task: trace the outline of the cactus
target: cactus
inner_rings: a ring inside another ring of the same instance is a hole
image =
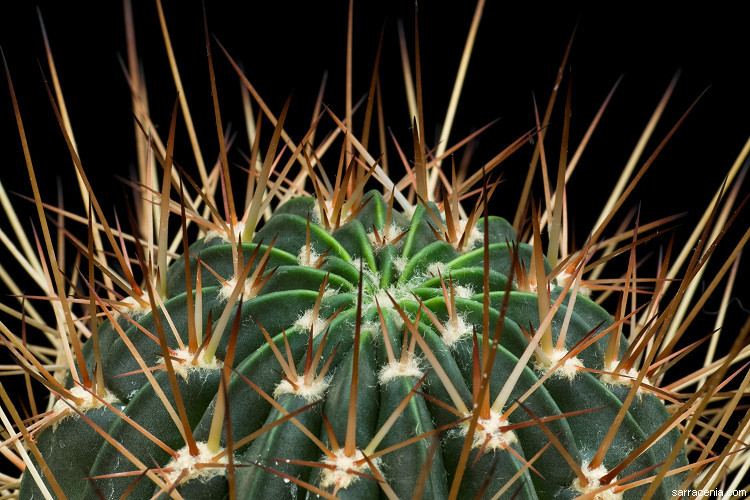
[[[23,498],[56,497],[324,498],[669,498],[679,490],[711,488],[723,481],[743,487],[747,423],[738,400],[748,386],[747,373],[734,367],[747,343],[745,327],[718,361],[676,383],[664,382],[666,369],[696,347],[679,340],[693,318],[681,311],[723,233],[709,235],[710,227],[729,227],[735,218],[710,205],[708,222],[696,230],[696,250],[678,282],[672,282],[670,261],[685,259],[668,245],[648,300],[639,299],[638,251],[668,220],[640,223],[605,240],[604,230],[630,190],[620,191],[581,249],[570,248],[564,184],[566,157],[553,178],[543,153],[548,124],[541,122],[478,169],[457,168],[444,153],[452,149],[443,140],[433,153],[424,136],[421,108],[414,110],[410,140],[413,156],[404,177],[385,173],[383,156],[369,153],[367,134],[352,134],[352,97],[343,116],[319,108],[305,136],[295,139],[285,133],[290,100],[276,116],[265,104],[251,136],[246,185],[239,189],[222,123],[214,70],[217,56],[227,59],[255,103],[263,102],[231,53],[205,34],[220,156],[213,170],[200,163],[196,173],[184,171],[175,152],[180,95],[168,129],[150,132],[148,111],[138,108],[143,176],[132,184],[137,195],[125,219],[110,223],[79,159],[58,98],[50,98],[88,198],[84,237],[69,236],[80,258],[65,277],[37,185],[29,153],[25,153],[39,218],[40,275],[57,314],[53,328],[45,328],[25,300],[14,315],[21,320],[21,333],[2,327],[3,342],[29,382],[32,378],[52,393],[49,411],[25,422],[3,387],[4,422],[25,470],[20,481],[7,481],[2,488]],[[489,213],[500,192],[497,166],[526,147],[544,172],[545,200],[538,203],[525,187],[516,212],[504,219]],[[63,369],[54,369],[48,354],[25,342],[28,325],[62,333],[52,341]],[[605,262],[620,253],[627,258],[623,279],[597,281]],[[377,61],[369,89],[365,129],[375,120]],[[604,310],[590,294],[615,289],[614,310]],[[15,89],[7,74],[21,141],[27,143]],[[716,274],[716,283],[728,272],[747,234]],[[567,150],[570,99],[562,128],[563,151]],[[326,125],[332,132],[316,147],[312,136]],[[740,181],[719,202],[732,207]],[[274,127],[266,150],[259,147],[267,126]],[[132,83],[136,101],[145,95],[140,83]],[[415,88],[422,94],[418,56]]]

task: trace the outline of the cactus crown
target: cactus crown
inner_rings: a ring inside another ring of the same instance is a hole
[[[369,132],[383,116],[378,95],[378,51],[364,111],[364,133],[353,134],[354,106],[349,94],[344,115],[318,105],[308,132],[296,140],[285,132],[290,100],[277,115],[267,106],[230,52],[207,35],[206,47],[220,153],[212,168],[196,153],[196,174],[184,171],[175,152],[178,114],[190,114],[179,95],[168,130],[154,130],[146,107],[135,109],[142,149],[140,179],[131,183],[137,195],[127,221],[110,223],[84,171],[67,123],[57,80],[52,81],[51,103],[69,147],[88,204],[85,238],[69,237],[80,257],[67,277],[46,214],[56,211],[41,200],[10,72],[5,70],[39,216],[38,254],[21,231],[19,260],[33,269],[56,311],[55,325],[44,325],[29,300],[11,312],[22,319],[22,336],[0,323],[4,343],[30,384],[32,378],[51,392],[50,409],[25,422],[2,385],[5,450],[24,471],[21,480],[3,482],[3,489],[22,498],[52,497],[303,498],[315,495],[327,498],[668,498],[678,490],[741,485],[748,458],[744,443],[749,421],[738,402],[749,381],[734,365],[743,356],[748,328],[743,328],[720,358],[711,350],[704,368],[672,382],[666,371],[697,346],[681,340],[694,315],[685,311],[708,259],[732,222],[740,161],[727,177],[732,189],[710,207],[689,248],[679,253],[669,244],[646,300],[638,271],[638,249],[674,218],[643,223],[605,237],[611,219],[654,159],[648,158],[630,182],[628,171],[583,247],[570,246],[564,182],[580,156],[569,158],[570,94],[565,98],[560,169],[551,177],[544,145],[549,115],[479,168],[456,165],[451,155],[481,131],[452,146],[442,138],[434,150],[426,140],[421,98],[415,100],[409,147],[394,140],[405,174],[396,176],[398,159],[371,153]],[[217,55],[229,61],[243,85],[252,148],[245,158],[246,184],[238,189],[216,89],[214,66]],[[537,167],[543,172],[544,203],[536,202],[525,185],[516,212],[506,219],[490,214],[492,201],[501,194],[498,171],[508,157],[532,149],[530,182]],[[25,327],[31,325],[50,335],[59,364],[45,350],[26,342]],[[623,278],[599,279],[606,262],[621,253],[628,259]],[[699,307],[730,269],[747,233],[698,300]],[[407,77],[407,86],[421,96],[419,37],[415,37],[415,78]],[[135,102],[146,102],[136,63],[128,67]],[[565,71],[561,70],[548,106],[552,110]],[[612,314],[598,304],[614,293]],[[268,147],[261,150],[261,135],[272,125]],[[657,147],[658,153],[681,123],[680,119]],[[467,44],[469,53],[477,24],[475,20]],[[672,92],[669,86],[654,120]]]

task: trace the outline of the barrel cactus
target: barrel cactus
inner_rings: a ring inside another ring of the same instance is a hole
[[[704,387],[687,394],[662,385],[663,368],[684,355],[669,329],[690,283],[715,248],[705,230],[676,294],[666,295],[666,268],[656,277],[657,292],[644,308],[630,303],[637,290],[636,249],[655,225],[638,226],[606,243],[624,242],[621,248],[599,253],[605,220],[578,251],[567,251],[562,166],[557,188],[547,195],[544,207],[528,196],[514,222],[489,213],[498,185],[495,166],[545,130],[541,124],[474,173],[451,168],[441,149],[429,156],[419,115],[412,120],[413,159],[403,180],[387,175],[380,162],[346,125],[351,119],[323,109],[298,144],[284,134],[289,100],[278,116],[263,108],[274,128],[268,148],[261,154],[258,127],[247,163],[250,173],[243,207],[219,124],[220,161],[196,179],[178,166],[174,152],[178,104],[163,144],[143,133],[151,155],[146,176],[134,185],[139,197],[126,222],[108,223],[95,194],[91,191],[84,239],[71,238],[81,257],[66,281],[59,267],[41,199],[35,194],[49,267],[44,271],[63,335],[58,358],[71,369],[56,372],[25,344],[25,337],[5,330],[4,343],[26,375],[45,385],[55,397],[48,412],[25,424],[3,389],[3,402],[14,420],[27,469],[13,491],[23,498],[320,498],[668,498],[680,491],[721,479],[711,465],[728,459],[741,442],[739,433],[727,438],[725,419],[699,425],[700,410],[721,400],[728,419],[737,409],[737,394],[720,393],[729,368],[744,345],[744,329],[727,356],[703,373]],[[619,252],[630,256],[615,312],[606,310],[590,297],[591,287],[581,277]],[[309,138],[327,120],[342,140],[335,176],[327,174]],[[694,441],[727,440],[721,460],[688,457],[694,451]],[[217,51],[205,32],[217,124],[221,122],[211,54]],[[262,103],[230,53],[221,48],[250,93]],[[73,144],[69,142],[78,173],[89,184]],[[280,141],[286,142],[292,157],[283,160]],[[51,99],[67,140],[70,133]],[[17,118],[21,115],[10,85]]]
[[[608,339],[617,334],[610,315],[593,302],[558,285],[539,294],[532,275],[546,277],[553,269],[529,244],[518,243],[511,225],[499,216],[457,222],[466,228],[451,237],[435,228],[450,226],[434,203],[419,204],[410,218],[392,208],[377,191],[364,195],[358,210],[336,229],[324,222],[339,218],[308,197],[295,198],[278,208],[250,242],[234,244],[215,234],[192,245],[189,259],[170,266],[161,316],[111,317],[99,327],[98,340],[106,393],[122,414],[98,405],[77,418],[71,416],[40,435],[38,443],[64,491],[101,492],[110,499],[128,490],[138,477],[116,475],[136,470],[133,459],[121,460],[121,451],[98,435],[88,419],[98,422],[143,465],[154,459],[165,472],[162,485],[143,480],[129,494],[149,498],[187,471],[177,489],[184,496],[223,498],[226,494],[227,430],[231,433],[236,464],[250,465],[235,470],[236,490],[247,497],[294,498],[300,480],[343,498],[379,498],[381,488],[407,498],[419,484],[427,498],[447,498],[466,442],[472,443],[461,482],[461,497],[505,490],[508,497],[573,497],[598,487],[599,473],[613,469],[670,417],[655,395],[642,392],[630,405],[600,467],[586,470],[629,393],[629,385],[606,382],[579,367],[605,370]],[[619,473],[627,475],[662,464],[680,435],[673,430]],[[537,329],[555,349],[537,351],[535,360],[529,360],[529,337]],[[176,404],[166,367],[146,377],[143,367],[164,366],[168,358],[182,401]],[[170,418],[160,398],[183,407],[189,426]],[[225,392],[220,392],[221,361],[230,358],[235,369]],[[163,445],[183,456],[192,457],[191,445],[201,452],[191,460],[216,466],[205,470],[170,455]],[[192,324],[216,325],[207,343]],[[239,280],[234,277],[233,254],[243,256]],[[226,428],[220,438],[211,439],[211,426],[217,422]],[[614,359],[620,359],[629,347],[623,337]],[[81,467],[81,476],[65,472],[71,461]],[[82,348],[93,369],[92,341]],[[271,425],[304,408],[295,421]],[[195,444],[186,445],[182,433],[192,433]],[[431,449],[430,435],[440,440],[439,449]],[[664,481],[662,495],[678,482]],[[685,465],[684,452],[674,465]],[[490,368],[480,362],[493,357]],[[242,294],[241,310],[234,302]],[[499,339],[496,351],[487,347]],[[94,477],[89,485],[80,477]]]

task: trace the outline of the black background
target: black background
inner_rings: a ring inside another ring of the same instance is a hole
[[[660,7],[641,10],[634,6],[618,11],[581,7],[510,6],[488,1],[450,142],[497,117],[501,121],[482,137],[475,162],[477,167],[534,125],[532,92],[544,109],[566,45],[577,22],[578,28],[568,69],[573,76],[572,146],[576,145],[617,77],[624,78],[571,184],[571,201],[589,207],[576,213],[577,225],[587,230],[660,97],[677,70],[683,71],[676,92],[646,152],[647,156],[694,99],[708,87],[707,93],[661,156],[630,203],[641,203],[645,218],[700,207],[706,203],[749,135],[745,119],[748,109],[746,42],[738,15],[716,9],[701,12]],[[291,2],[271,4],[212,2],[206,6],[210,30],[245,67],[251,81],[277,115],[289,93],[294,92],[289,128],[298,140],[309,123],[312,106],[324,69],[329,73],[325,102],[341,117],[344,113],[344,83],[346,2]],[[38,3],[46,22],[84,166],[89,170],[96,189],[113,190],[112,173],[127,175],[134,162],[134,137],[128,88],[117,58],[126,55],[121,3],[111,2]],[[43,188],[52,191],[58,178],[67,186],[73,171],[43,86],[40,67],[48,74],[35,7],[30,3],[3,14],[0,41],[10,64],[37,169],[48,173]],[[408,152],[411,138],[396,38],[396,19],[403,18],[410,47],[413,43],[413,4],[409,2],[359,2],[355,4],[354,99],[366,94],[378,37],[385,21],[385,43],[381,73],[387,124]],[[474,6],[469,2],[424,2],[419,9],[427,142],[435,146]],[[165,2],[164,8],[206,162],[212,164],[218,153],[205,52],[201,2]],[[135,1],[137,42],[147,81],[152,119],[165,137],[176,93],[169,70],[153,2]],[[214,55],[224,122],[243,129],[237,77],[214,44]],[[22,157],[8,97],[1,110],[4,181],[27,193],[27,182],[21,175],[16,185],[12,176]],[[504,168],[507,187],[501,192],[511,208],[532,149],[527,147]],[[556,165],[561,127],[560,112],[549,130],[547,147],[551,165]],[[175,156],[187,168],[194,164],[183,127]],[[237,148],[247,152],[245,135],[241,133]],[[72,191],[66,203],[74,204]]]
[[[750,45],[740,15],[717,4],[700,11],[678,6],[645,7],[630,3],[615,10],[581,6],[510,5],[490,1],[485,9],[450,143],[497,117],[501,120],[481,137],[474,161],[476,168],[534,125],[532,94],[544,109],[570,34],[579,24],[567,70],[573,75],[571,149],[575,148],[614,82],[623,75],[623,80],[570,184],[568,195],[578,240],[582,242],[670,79],[681,69],[680,81],[643,158],[647,157],[691,103],[707,88],[705,95],[654,164],[624,208],[641,205],[641,222],[687,210],[677,229],[678,251],[750,134],[748,82]],[[44,16],[83,163],[106,211],[124,216],[124,189],[113,174],[128,176],[136,163],[130,93],[118,61],[126,53],[122,7],[119,2],[39,2],[5,8],[0,15],[0,43],[10,68],[42,190],[49,202],[55,200],[58,181],[64,187],[66,207],[80,213],[83,208],[76,194],[73,166],[44,88],[42,73],[48,74],[36,5]],[[206,1],[209,29],[245,67],[248,77],[277,115],[289,93],[294,92],[287,129],[296,141],[305,133],[323,71],[329,70],[325,102],[342,118],[344,114],[344,76],[347,2],[287,2],[263,3]],[[404,97],[395,20],[403,18],[412,55],[414,15],[413,2],[355,2],[354,99],[366,94],[381,26],[386,23],[381,76],[388,125],[411,158],[411,122]],[[471,2],[421,2],[419,9],[427,142],[435,146],[474,7]],[[164,1],[167,21],[206,162],[212,165],[218,154],[204,38],[202,4],[197,1]],[[147,80],[152,119],[165,139],[176,96],[153,2],[135,0],[137,45]],[[0,82],[0,178],[8,191],[31,194],[7,86]],[[213,53],[224,122],[240,132],[235,148],[247,152],[237,77],[215,44]],[[532,148],[526,147],[507,162],[495,202],[496,212],[511,217]],[[736,299],[731,303],[728,321],[735,330],[747,317],[746,264],[741,265]],[[551,166],[557,164],[563,101],[561,97],[545,143]],[[195,168],[181,118],[175,157],[188,171]],[[707,304],[693,339],[708,334],[719,296]],[[742,217],[723,245],[730,249],[747,226],[748,217]],[[33,207],[16,197],[14,202],[30,227]],[[657,251],[668,241],[666,237],[642,249],[640,256]],[[361,130],[362,114],[356,117],[355,134]],[[266,142],[272,128],[265,122]],[[229,158],[242,161],[235,151]]]
[[[510,6],[488,1],[450,142],[497,117],[501,121],[482,137],[474,163],[477,167],[534,125],[532,92],[543,111],[566,45],[577,22],[578,28],[567,70],[573,75],[572,148],[576,145],[618,76],[624,79],[571,183],[571,202],[589,207],[576,213],[579,227],[588,229],[660,97],[675,72],[681,69],[681,79],[662,121],[646,151],[647,156],[694,99],[708,87],[707,93],[656,163],[629,204],[641,203],[646,218],[704,206],[748,137],[747,46],[738,14],[718,9],[700,11],[663,7],[639,10],[636,4],[617,11],[583,7]],[[206,6],[210,30],[244,66],[251,81],[277,115],[289,93],[294,92],[288,127],[297,140],[305,133],[323,71],[329,72],[325,102],[341,117],[344,113],[344,84],[346,1],[265,3],[209,2]],[[126,56],[121,3],[115,2],[39,2],[45,18],[84,166],[89,170],[96,189],[117,191],[110,174],[127,175],[134,162],[134,137],[128,88],[117,58]],[[37,169],[49,173],[42,187],[53,192],[58,177],[67,186],[73,172],[43,85],[40,67],[48,74],[34,3],[3,13],[0,40],[11,68]],[[396,32],[396,19],[404,19],[410,49],[413,45],[413,2],[355,2],[354,99],[366,94],[380,30],[385,21],[385,43],[381,72],[387,124],[410,154],[410,119],[405,103]],[[419,10],[427,142],[435,145],[474,8],[472,2],[424,2]],[[205,50],[201,2],[163,2],[173,43],[206,161],[211,165],[218,154]],[[165,138],[176,94],[168,67],[153,1],[134,1],[137,42],[148,85],[152,118]],[[224,121],[243,131],[237,76],[214,44],[214,56]],[[29,184],[21,175],[16,185],[13,176],[22,159],[9,98],[2,100],[3,181],[27,193]],[[507,185],[501,192],[511,208],[532,149],[527,147],[504,168]],[[547,147],[551,165],[556,165],[562,121],[559,111],[549,131]],[[185,167],[194,165],[182,126],[175,157]],[[239,136],[238,149],[248,151],[244,133]],[[74,192],[69,193],[67,204],[74,204]]]

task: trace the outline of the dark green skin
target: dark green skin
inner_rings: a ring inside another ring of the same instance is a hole
[[[404,326],[390,303],[382,303],[386,332],[382,332],[373,296],[381,289],[400,286],[399,305],[413,320],[419,307],[416,297],[441,320],[448,317],[439,277],[425,274],[431,263],[443,262],[444,280],[474,290],[472,297],[456,299],[456,307],[467,324],[475,325],[479,346],[484,335],[493,336],[511,267],[510,245],[516,242],[511,226],[499,217],[488,218],[490,332],[482,332],[484,253],[481,240],[463,254],[434,237],[432,216],[420,203],[411,220],[396,212],[393,221],[408,232],[399,245],[373,249],[367,234],[375,226],[382,234],[388,208],[380,194],[371,191],[368,203],[356,218],[330,234],[314,222],[314,199],[296,198],[283,205],[241,250],[246,261],[257,247],[261,256],[275,236],[267,270],[277,270],[258,296],[243,303],[234,367],[270,395],[280,380],[280,366],[253,318],[261,322],[283,353],[285,331],[299,374],[304,370],[309,331],[293,324],[315,301],[321,283],[328,275],[328,289],[337,291],[323,299],[320,315],[323,319],[344,308],[331,324],[323,352],[323,361],[336,349],[328,374],[333,376],[325,398],[296,417],[329,448],[332,442],[322,420],[327,415],[339,445],[345,443],[352,376],[358,377],[356,445],[362,450],[417,383],[418,377],[406,376],[381,382],[377,375],[388,362],[383,336],[388,334],[396,356],[400,355]],[[601,406],[603,409],[547,422],[547,426],[579,464],[592,458],[627,395],[627,387],[605,385],[592,374],[581,372],[571,381],[553,375],[523,403],[537,418]],[[316,462],[324,457],[322,450],[291,422],[286,422],[235,450],[235,487],[238,498],[307,498],[306,490],[267,468],[314,485],[321,483],[321,468],[285,463],[285,458]],[[118,498],[136,477],[85,480],[89,477],[137,469],[79,417],[68,417],[56,430],[47,429],[37,438],[41,450],[69,498],[97,498],[97,489],[109,498]],[[121,400],[124,411],[175,450],[185,445],[144,375],[116,376],[139,368],[116,329],[108,322],[101,325],[100,342],[107,385]],[[550,441],[536,424],[517,429],[513,451],[473,449],[461,481],[460,498],[490,497],[524,466],[515,455],[530,459]],[[519,291],[511,282],[507,313],[490,379],[491,400],[495,397],[528,344],[520,328],[539,327],[537,295]],[[573,498],[578,494],[570,487],[576,476],[555,447],[549,447],[533,465],[539,474],[526,470],[501,498]],[[660,401],[649,393],[634,400],[603,462],[608,469],[620,463],[670,416]],[[470,334],[447,346],[423,311],[418,329],[468,408],[472,403],[472,338]],[[283,415],[235,374],[227,389],[233,443]],[[455,422],[458,417],[419,393],[412,398],[376,451]],[[410,498],[430,451],[430,437],[382,456],[378,469],[400,498]],[[196,372],[179,384],[195,439],[207,440],[220,377],[218,373]],[[455,429],[438,434],[440,443],[424,482],[424,498],[447,498],[465,439]],[[93,410],[86,413],[147,464],[165,466],[170,457],[123,420],[108,412]],[[169,269],[166,307],[182,338],[187,343],[186,282],[195,284],[196,258],[191,256],[191,278],[187,281],[182,258]],[[604,329],[613,323],[609,314],[584,296],[578,296],[566,338],[567,349],[597,327]],[[218,238],[193,244],[190,251],[226,279],[233,275],[230,245]],[[666,459],[680,434],[674,429],[626,468],[620,478],[654,466]],[[207,481],[192,480],[177,487],[185,498],[228,498],[230,487],[223,473]],[[129,321],[118,321],[150,367],[156,364],[162,349]],[[215,324],[223,309],[216,278],[203,271],[204,326],[211,310]],[[335,494],[342,498],[385,498],[376,480],[360,478]],[[319,254],[329,251],[321,270],[298,266],[296,256],[304,244],[308,216],[310,220],[312,250]],[[445,387],[426,360],[422,361],[426,379],[419,390],[452,406]],[[602,370],[608,335],[578,355],[586,366]],[[358,347],[354,342],[360,262],[366,271],[363,277],[362,331]],[[508,401],[520,397],[539,378],[530,361]],[[289,413],[310,402],[294,394],[281,394],[276,400]],[[149,479],[143,477],[129,498],[149,498],[159,491]],[[683,478],[682,474],[665,478],[656,495],[665,499]],[[22,483],[21,498],[40,498],[41,493],[27,473]],[[551,325],[555,340],[566,312],[566,300]],[[519,409],[510,416],[510,424],[532,420],[528,413]],[[519,243],[519,258],[529,268],[531,247]],[[139,324],[156,334],[151,314],[138,318]],[[172,393],[164,371],[155,376],[170,398]],[[94,363],[91,341],[84,346],[89,370]],[[644,487],[626,491],[625,498],[638,499]],[[225,334],[216,356],[222,359],[229,340]],[[355,346],[358,350],[359,371],[351,372]],[[683,450],[671,468],[688,463]],[[319,347],[323,334],[313,337],[313,350]],[[400,273],[397,258],[407,258]],[[552,301],[562,291],[559,287],[552,290]],[[174,339],[167,335],[169,347],[177,347]],[[484,220],[480,219],[476,228],[484,232]],[[628,347],[623,337],[620,354]],[[434,214],[438,207],[427,202]],[[425,358],[418,345],[416,355]],[[221,439],[226,446],[226,428]]]

